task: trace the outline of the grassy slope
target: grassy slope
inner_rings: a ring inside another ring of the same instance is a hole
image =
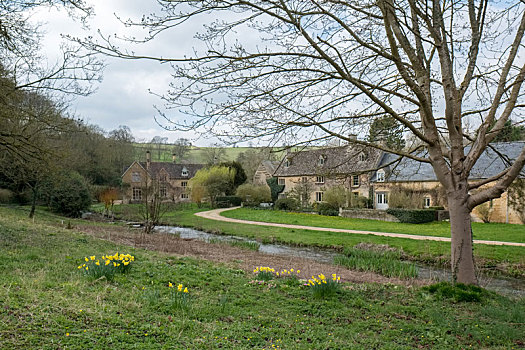
[[[255,210],[247,208],[241,208],[236,210],[224,212],[222,216],[239,219],[267,222],[293,224],[310,226],[372,231],[379,232],[404,233],[408,234],[446,237],[450,237],[450,224],[447,222],[435,222],[423,224],[413,224],[386,222],[375,220],[352,219],[340,217],[335,217],[301,213],[293,213],[280,211],[260,210]],[[525,242],[525,225],[520,225],[493,223],[487,224],[481,223],[473,223],[474,239],[515,242]]]
[[[407,349],[420,347],[438,349],[480,348],[507,349],[521,346],[525,329],[525,300],[511,300],[490,293],[480,304],[460,303],[439,300],[416,289],[387,285],[348,285],[332,299],[314,300],[304,286],[289,286],[279,280],[273,288],[249,285],[252,276],[232,267],[117,246],[48,224],[61,220],[49,216],[43,220],[38,216],[35,224],[23,217],[24,213],[0,207],[0,343],[0,348],[144,348],[239,349],[280,347],[285,349],[340,348],[367,349],[374,348]],[[76,267],[86,255],[111,253],[117,250],[136,255],[136,262],[129,274],[117,277],[113,282],[88,280]],[[193,299],[192,310],[184,312],[170,308],[165,299],[169,281],[188,285]]]

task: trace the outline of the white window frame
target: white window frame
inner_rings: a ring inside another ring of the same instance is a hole
[[[189,194],[185,193],[181,193],[180,198],[183,199],[189,199]]]
[[[283,187],[286,183],[285,179],[283,178],[278,178],[278,185],[283,185]]]
[[[377,175],[376,177],[376,181],[379,182],[385,182],[385,172],[381,170],[379,170],[376,175]]]
[[[425,202],[423,203],[425,208],[427,208],[431,206],[431,197],[427,197],[429,196],[425,197],[424,197],[423,201]]]
[[[324,192],[322,191],[317,191],[316,193],[315,191],[316,202],[322,202],[323,200],[323,196]]]
[[[181,187],[184,188],[186,188],[188,185],[188,181],[182,181],[181,183]]]
[[[376,204],[388,204],[388,196],[386,192],[379,192],[381,193],[376,193]]]
[[[323,165],[325,164],[325,156],[320,156],[318,160],[318,165],[322,166]]]
[[[317,176],[316,179],[316,183],[319,184],[324,184],[325,182],[325,177],[323,176]]]
[[[185,177],[189,175],[187,168],[183,167],[185,168],[182,169],[181,176],[185,176]]]

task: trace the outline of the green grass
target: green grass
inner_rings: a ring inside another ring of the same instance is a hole
[[[286,283],[286,279],[277,279],[270,284],[250,284],[253,274],[228,266],[121,246],[57,227],[55,221],[37,216],[35,223],[25,218],[26,213],[0,206],[0,348],[58,348],[81,349],[135,348],[148,349],[166,348],[187,349],[266,349],[277,347],[284,349],[366,349],[377,348],[400,349],[424,348],[441,349],[478,348],[491,349],[508,349],[521,347],[525,330],[525,299],[512,300],[487,291],[479,303],[456,302],[416,288],[391,285],[345,283],[331,298],[315,299],[307,286]],[[127,274],[116,275],[113,282],[89,279],[76,269],[85,256],[112,253],[118,251],[135,255],[135,263]],[[171,281],[175,286],[180,283],[189,289],[190,301],[182,303],[173,300],[173,289],[168,286]]]
[[[273,210],[256,210],[247,208],[246,207],[222,213],[223,216],[238,219],[277,223],[294,224],[308,226],[358,230],[378,232],[401,233],[416,235],[423,235],[445,237],[450,237],[450,224],[447,222],[435,222],[423,224],[414,224],[387,222],[375,220],[354,219],[303,213],[296,213]],[[474,239],[515,242],[525,243],[525,225],[493,223],[473,223],[472,226],[474,235]]]
[[[209,243],[216,244],[225,244],[227,245],[255,251],[259,251],[260,244],[256,242],[240,241],[226,241],[218,239],[211,239],[210,238]]]
[[[418,270],[414,263],[400,261],[401,255],[399,251],[379,251],[365,250],[353,248],[345,248],[343,255],[334,257],[334,263],[354,270],[375,272],[387,277],[408,278],[416,278],[418,275]]]

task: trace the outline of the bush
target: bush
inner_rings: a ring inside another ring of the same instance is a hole
[[[386,212],[394,216],[399,219],[403,223],[412,223],[417,224],[430,222],[435,221],[436,217],[436,210],[426,209],[409,209],[393,208],[389,208]]]
[[[76,172],[69,172],[58,175],[51,191],[50,200],[50,206],[53,211],[72,217],[79,217],[82,211],[87,210],[91,204],[91,198],[89,188],[84,178]]]
[[[295,210],[299,207],[298,203],[295,199],[289,198],[280,198],[282,199],[278,199],[275,203],[275,208],[279,210],[286,210],[291,211]]]
[[[330,205],[332,207],[337,209],[340,207],[344,207],[346,204],[346,199],[347,193],[346,189],[342,186],[334,186],[325,191],[323,197],[323,201]]]
[[[13,192],[7,189],[0,189],[0,203],[5,204],[10,203],[12,202],[14,197]]]
[[[241,197],[235,196],[223,196],[221,197],[217,197],[216,199],[218,208],[219,207],[223,207],[240,206],[242,201]]]
[[[271,194],[269,186],[248,184],[243,184],[237,188],[236,195],[245,203],[249,205],[257,206],[261,203],[271,202]]]
[[[420,192],[408,189],[400,188],[393,188],[390,192],[388,198],[388,203],[390,208],[420,209],[422,209],[424,203],[423,196]]]
[[[352,194],[350,198],[350,208],[372,208],[371,201],[369,198],[363,196],[359,196],[356,198],[352,197],[354,196]]]
[[[324,202],[322,202],[317,205],[317,210],[320,215],[333,216],[338,216],[339,214],[339,209],[331,204]]]

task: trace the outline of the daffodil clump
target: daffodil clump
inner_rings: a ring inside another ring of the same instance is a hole
[[[168,288],[170,288],[170,296],[172,308],[177,309],[186,310],[190,308],[191,304],[191,296],[187,287],[180,283],[176,285],[170,282],[168,284]]]
[[[301,270],[294,270],[292,267],[290,270],[284,269],[280,271],[276,271],[274,268],[261,266],[256,268],[252,271],[257,275],[256,278],[257,280],[266,281],[270,280],[276,277],[286,277],[297,278]]]
[[[118,252],[113,255],[104,255],[100,258],[93,256],[85,257],[83,264],[78,266],[78,269],[82,271],[87,275],[94,278],[99,278],[103,276],[110,280],[118,273],[126,273],[131,267],[132,262],[135,260],[134,256],[127,254],[119,254]]]
[[[323,298],[335,294],[340,288],[340,277],[333,273],[331,279],[327,279],[324,274],[320,274],[316,277],[312,276],[305,285],[309,286],[312,293],[314,297],[319,298]]]

